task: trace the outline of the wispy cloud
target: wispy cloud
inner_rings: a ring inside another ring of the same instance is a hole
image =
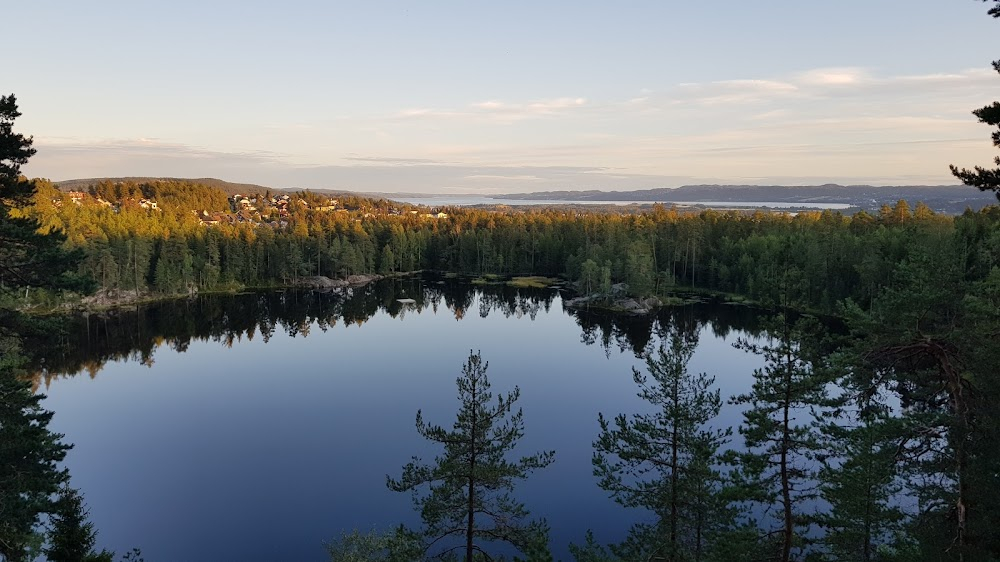
[[[166,142],[156,139],[80,140],[35,138],[35,146],[38,151],[25,169],[27,173],[45,176],[57,180],[88,177],[151,176],[178,177],[195,177],[218,176],[238,170],[262,169],[282,165],[286,160],[286,155],[264,150],[227,152],[174,142]]]
[[[795,81],[804,85],[827,86],[851,86],[861,84],[870,81],[870,74],[864,69],[856,67],[850,67],[848,68],[829,68],[815,69],[804,72],[795,77]]]
[[[49,139],[41,138],[36,140],[35,147],[44,153],[70,155],[76,153],[84,153],[88,154],[103,153],[108,156],[129,157],[153,156],[157,157],[183,159],[205,159],[226,158],[259,163],[273,163],[281,161],[286,155],[266,150],[240,151],[234,152],[221,151],[180,143],[163,141],[155,138],[87,140],[73,139]]]
[[[465,107],[456,109],[411,108],[398,112],[394,117],[398,119],[460,119],[478,121],[510,122],[559,114],[570,110],[582,108],[587,106],[587,99],[580,97],[563,97],[559,98],[536,100],[520,103],[505,102],[498,100],[490,100],[472,103]]]
[[[394,157],[372,156],[360,156],[351,154],[342,159],[352,162],[377,164],[386,165],[409,166],[413,166],[437,164],[447,164],[448,162],[433,159],[423,158],[408,158]]]
[[[888,75],[871,68],[815,68],[787,75],[681,84],[668,88],[624,93],[617,99],[594,99],[577,96],[514,100],[493,98],[450,107],[414,109],[340,120],[334,126],[320,126],[272,142],[277,150],[225,151],[154,138],[124,140],[35,138],[39,152],[25,171],[54,178],[140,175],[201,177],[210,176],[290,187],[327,187],[365,191],[432,191],[446,189],[492,192],[514,189],[632,189],[713,180],[764,178],[782,184],[781,178],[817,177],[823,181],[878,183],[887,178],[912,178],[907,183],[950,183],[947,164],[967,165],[989,161],[995,155],[986,133],[968,111],[996,98],[997,76],[983,69],[916,75]]]

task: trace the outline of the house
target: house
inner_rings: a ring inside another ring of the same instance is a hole
[[[82,204],[82,200],[84,199],[86,195],[84,192],[76,191],[69,191],[68,195],[73,203],[80,205]]]
[[[202,210],[201,214],[198,216],[203,226],[210,226],[219,224],[222,220],[222,216],[218,213],[210,215],[207,210]]]

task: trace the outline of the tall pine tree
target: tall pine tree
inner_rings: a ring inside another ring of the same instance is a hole
[[[444,447],[444,452],[428,465],[416,457],[404,467],[399,480],[387,477],[387,485],[392,491],[412,491],[415,505],[420,508],[423,528],[419,533],[425,539],[425,553],[447,560],[458,552],[466,562],[494,559],[487,551],[491,544],[508,543],[532,560],[545,559],[542,546],[547,539],[547,525],[542,521],[528,519],[528,510],[511,495],[515,480],[523,479],[533,470],[545,467],[553,461],[554,452],[544,452],[511,461],[507,457],[522,436],[524,427],[522,411],[513,409],[520,393],[517,387],[510,393],[498,396],[495,405],[486,373],[489,364],[471,351],[457,383],[460,408],[451,430],[424,422],[421,411],[417,412],[416,427],[421,436]]]
[[[32,558],[31,550],[41,532],[39,525],[45,516],[57,512],[55,494],[69,480],[68,472],[58,466],[71,446],[61,442],[63,436],[47,429],[53,414],[41,407],[42,395],[33,393],[28,382],[21,378],[24,360],[21,354],[20,332],[33,323],[24,321],[22,316],[13,311],[0,309],[0,559],[11,562]],[[0,291],[17,291],[30,288],[79,289],[89,288],[89,283],[72,273],[83,254],[63,251],[64,236],[58,232],[39,233],[39,222],[21,215],[20,208],[28,205],[35,191],[35,185],[20,175],[20,168],[35,152],[31,139],[13,131],[13,122],[19,116],[15,96],[0,96]]]
[[[816,320],[804,318],[794,323],[783,313],[772,320],[768,329],[773,341],[762,344],[743,339],[736,344],[738,348],[763,356],[766,362],[764,367],[755,371],[752,390],[733,399],[733,403],[747,405],[740,431],[744,438],[746,450],[736,455],[740,466],[736,472],[745,489],[753,492],[749,499],[768,515],[775,512],[777,526],[774,530],[763,529],[763,546],[768,552],[768,559],[783,562],[800,559],[804,556],[806,537],[812,522],[805,505],[816,497],[815,484],[818,457],[826,451],[818,433],[821,410],[828,401],[826,390],[827,378],[814,367],[811,354],[804,345],[805,340],[818,341]]]
[[[676,328],[671,331],[668,343],[645,357],[648,376],[633,368],[633,379],[640,388],[638,396],[655,407],[653,412],[628,416],[620,414],[611,421],[599,415],[601,431],[594,445],[594,472],[600,479],[600,485],[622,506],[642,508],[655,514],[655,521],[634,526],[627,541],[612,548],[621,559],[659,559],[673,562],[704,560],[710,539],[726,521],[728,509],[719,496],[721,477],[716,468],[719,449],[727,442],[730,431],[709,429],[708,423],[719,414],[722,404],[719,389],[713,389],[714,376],[688,373],[687,366],[697,345],[697,333],[684,333]]]
[[[69,479],[68,472],[59,466],[71,446],[61,442],[63,436],[47,429],[53,414],[41,407],[42,395],[33,393],[28,383],[19,377],[23,361],[18,354],[18,343],[15,338],[0,336],[0,559],[9,562],[18,562],[34,558],[29,553],[41,531],[39,526],[45,515],[58,511],[54,496]]]

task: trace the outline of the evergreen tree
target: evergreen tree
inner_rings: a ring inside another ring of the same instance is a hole
[[[824,541],[835,560],[870,562],[880,559],[879,550],[895,541],[905,516],[899,506],[901,485],[895,460],[896,447],[894,421],[885,406],[869,403],[858,409],[855,425],[848,427],[832,424],[826,429],[833,442],[833,456],[825,461],[819,473],[821,496],[830,506],[818,515],[819,524],[826,530]]]
[[[332,562],[413,562],[421,558],[423,549],[418,537],[401,527],[389,532],[381,533],[373,530],[367,533],[363,533],[357,530],[350,533],[343,533],[338,540],[324,544]]]
[[[895,268],[890,283],[875,300],[870,311],[864,312],[848,303],[847,312],[853,328],[863,335],[854,353],[869,372],[881,375],[866,382],[873,393],[884,389],[895,393],[901,404],[895,457],[919,508],[909,528],[924,557],[963,561],[1000,558],[1000,541],[996,540],[995,523],[1000,517],[996,496],[996,467],[1000,465],[996,444],[1000,430],[1000,412],[996,407],[1000,377],[1000,352],[994,342],[1000,330],[1000,269],[993,254],[989,273],[975,281],[974,252],[965,255],[954,248],[966,243],[956,240],[937,251],[920,250]]]
[[[749,405],[739,430],[745,441],[745,451],[735,455],[740,464],[736,474],[746,490],[753,491],[749,501],[760,505],[767,513],[776,508],[779,527],[772,532],[762,529],[769,544],[771,536],[778,539],[766,548],[773,548],[769,559],[785,562],[801,558],[810,520],[804,511],[804,504],[815,498],[816,459],[826,451],[818,432],[817,410],[828,404],[825,388],[828,379],[813,367],[804,342],[818,340],[816,321],[804,318],[793,324],[785,315],[780,315],[772,321],[768,331],[773,339],[770,343],[760,344],[741,339],[735,345],[739,348],[763,356],[767,364],[754,372],[754,382],[751,392],[733,398],[733,403]]]
[[[951,172],[965,184],[971,186],[976,187],[982,191],[994,191],[1000,201],[1000,155],[993,159],[997,167],[992,169],[988,169],[980,166],[975,166],[973,170],[959,169],[955,165],[950,166]],[[1000,102],[995,101],[991,104],[975,110],[971,113],[978,118],[980,122],[996,128],[992,135],[993,146],[1000,148]],[[993,18],[1000,18],[1000,2],[993,0],[995,4],[988,12]],[[1000,59],[992,62],[993,69],[1000,73]]]
[[[61,435],[47,429],[53,414],[40,406],[45,395],[33,393],[29,383],[22,378],[21,331],[35,328],[35,322],[25,322],[19,314],[0,309],[0,455],[0,559],[11,562],[33,559],[41,530],[39,526],[45,515],[54,516],[58,526],[61,510],[68,504],[54,501],[55,494],[68,482],[68,470],[59,467],[71,445],[63,444]],[[35,184],[20,176],[20,168],[35,152],[31,138],[13,132],[13,122],[19,115],[14,95],[0,97],[0,291],[34,288],[88,290],[93,286],[89,280],[72,274],[83,257],[82,251],[68,252],[63,249],[64,235],[56,230],[42,234],[38,220],[25,215],[23,208],[29,206],[36,191]]]
[[[612,553],[605,547],[597,542],[594,537],[592,531],[587,531],[584,545],[570,544],[568,549],[576,562],[623,562],[622,559]]]
[[[57,511],[53,497],[68,480],[68,472],[58,466],[72,446],[61,443],[62,436],[47,429],[53,414],[41,407],[43,395],[33,393],[29,383],[19,377],[22,360],[17,355],[17,341],[13,337],[0,338],[0,559],[9,562],[18,562],[30,560],[29,550],[38,535],[43,515]]]
[[[635,525],[625,543],[614,548],[616,554],[624,559],[703,560],[711,536],[727,523],[728,508],[719,496],[721,476],[714,467],[718,462],[718,452],[728,439],[730,430],[709,430],[706,425],[719,414],[722,404],[719,390],[712,390],[715,377],[689,374],[687,367],[697,345],[696,332],[684,333],[675,327],[671,332],[668,346],[661,346],[655,356],[651,352],[646,355],[647,376],[633,368],[633,379],[640,388],[638,395],[656,408],[649,414],[619,415],[611,422],[599,414],[601,432],[594,444],[594,472],[600,479],[600,485],[622,506],[643,508],[655,514],[655,523]]]
[[[424,422],[421,410],[417,412],[416,427],[421,436],[444,447],[444,452],[430,465],[415,457],[404,468],[399,480],[387,477],[387,486],[394,491],[412,491],[415,505],[420,509],[423,527],[420,533],[425,540],[425,552],[446,560],[458,551],[466,562],[492,559],[485,549],[492,543],[505,542],[526,554],[536,551],[548,533],[544,521],[529,520],[526,508],[511,495],[515,481],[524,478],[532,471],[550,465],[555,452],[544,452],[511,461],[506,458],[523,434],[522,410],[512,410],[520,392],[516,386],[512,393],[498,396],[494,406],[486,373],[488,365],[478,354],[471,353],[457,382],[460,409],[451,430]]]
[[[78,491],[64,485],[55,504],[56,509],[50,518],[49,544],[45,550],[46,559],[50,562],[112,562],[114,555],[108,551],[95,552],[96,533],[91,522],[87,522],[87,513],[81,496]]]
[[[0,96],[0,290],[16,288],[41,287],[56,289],[89,290],[92,286],[89,281],[71,273],[82,258],[82,251],[69,252],[63,249],[64,235],[60,232],[39,233],[40,225],[37,220],[23,215],[19,209],[29,205],[35,192],[35,184],[20,175],[20,168],[36,152],[32,146],[32,138],[13,132],[13,121],[21,115],[17,108],[15,95]]]

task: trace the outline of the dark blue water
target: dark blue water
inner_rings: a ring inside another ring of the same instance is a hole
[[[369,530],[419,522],[408,495],[386,490],[386,474],[397,476],[413,454],[431,459],[436,452],[414,430],[415,411],[422,408],[426,421],[450,426],[458,407],[454,382],[470,350],[481,350],[495,394],[520,386],[526,429],[519,453],[555,449],[556,463],[521,482],[515,493],[534,515],[548,519],[555,557],[569,560],[566,547],[592,528],[599,541],[621,540],[632,522],[646,515],[619,507],[596,484],[591,465],[592,443],[598,431],[597,416],[648,410],[636,396],[630,368],[644,364],[635,351],[658,343],[663,328],[678,324],[701,335],[690,369],[716,375],[724,397],[747,390],[760,359],[731,347],[743,324],[754,321],[752,311],[719,305],[688,306],[637,320],[567,312],[556,290],[475,289],[454,282],[410,280],[384,283],[357,290],[353,297],[292,293],[199,298],[149,307],[124,316],[92,317],[75,327],[81,338],[72,357],[52,357],[47,363],[53,371],[83,372],[74,376],[48,376],[46,407],[57,412],[51,426],[76,445],[67,458],[74,485],[84,491],[101,547],[122,551],[138,546],[147,561],[326,560],[323,543],[353,529]],[[722,427],[737,424],[740,412],[729,409],[718,422]],[[401,305],[396,298],[417,298],[417,304]]]

